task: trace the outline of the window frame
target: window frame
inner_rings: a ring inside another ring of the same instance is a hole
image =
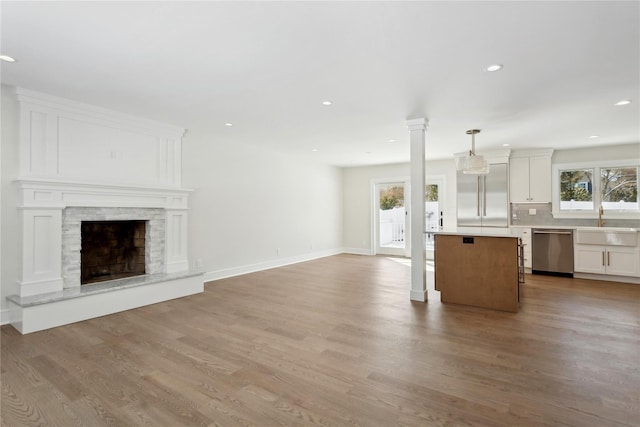
[[[640,159],[608,161],[552,164],[552,214],[554,218],[598,218],[598,209],[601,203],[601,169],[608,168],[636,168],[638,172],[636,185],[640,186]],[[579,170],[582,169],[593,169],[593,187],[592,191],[593,209],[584,209],[578,210],[560,209],[560,175],[561,171],[572,170]],[[605,216],[610,218],[625,219],[637,219],[640,209],[605,209]]]

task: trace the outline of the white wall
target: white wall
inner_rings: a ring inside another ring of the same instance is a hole
[[[18,105],[11,93],[11,88],[3,85],[0,91],[1,101],[1,143],[0,147],[1,153],[0,220],[1,249],[0,254],[0,310],[2,323],[6,323],[8,319],[6,310],[7,306],[5,296],[18,293],[18,282],[21,266],[21,240],[18,212],[17,208],[18,202],[18,193],[12,181],[18,177],[19,169],[19,146],[18,141],[19,131],[18,122],[19,110]]]
[[[633,159],[637,162],[640,157],[640,143],[632,143],[634,144],[613,145],[584,148],[561,150],[554,151],[552,158],[552,163],[556,164],[561,163],[576,163],[594,161],[600,161]]]
[[[292,155],[265,150],[259,147],[211,139],[191,128],[183,140],[183,187],[196,189],[190,199],[189,234],[189,257],[192,267],[197,267],[197,260],[202,259],[202,267],[207,273],[205,280],[279,265],[342,251],[342,170],[335,167],[306,162]]]
[[[342,252],[342,172],[340,168],[302,161],[294,156],[262,149],[258,147],[213,140],[196,129],[190,129],[188,136],[183,139],[183,187],[195,189],[189,200],[188,245],[190,266],[210,273],[205,278],[213,278],[276,266],[335,253]],[[19,108],[11,87],[2,86],[1,204],[0,299],[0,309],[6,309],[5,296],[18,293],[20,269],[21,237],[18,210],[18,193],[14,181],[19,173]],[[7,313],[3,312],[2,322],[7,323]],[[197,259],[202,260],[202,266],[196,266]]]
[[[371,253],[374,246],[371,235],[372,225],[372,191],[371,187],[373,180],[390,178],[409,177],[410,173],[410,167],[408,163],[399,164],[345,168],[344,173],[343,243],[346,250],[355,253]],[[454,160],[435,160],[426,162],[426,172],[427,180],[432,176],[444,175],[445,179],[445,190],[443,195],[445,199],[445,215],[443,219],[445,228],[456,227],[456,172]]]

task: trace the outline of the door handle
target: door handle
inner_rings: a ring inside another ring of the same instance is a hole
[[[478,176],[477,179],[477,215],[479,218],[480,214],[480,176]]]
[[[610,253],[611,252],[607,251],[607,266],[610,266]]]
[[[486,184],[486,177],[484,176],[482,176],[483,188],[483,216],[487,217],[487,203]]]
[[[572,235],[572,232],[566,232],[550,231],[538,230],[534,230],[533,233],[536,234],[547,234],[566,235]]]
[[[602,264],[604,267],[605,263],[605,251],[602,251]]]

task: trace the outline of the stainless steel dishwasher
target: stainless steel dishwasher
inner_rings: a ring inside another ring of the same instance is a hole
[[[573,230],[569,229],[532,229],[532,274],[548,274],[569,277],[573,277],[574,262],[573,255]]]

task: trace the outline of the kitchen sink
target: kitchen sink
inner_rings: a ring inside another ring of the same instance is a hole
[[[620,246],[637,246],[638,230],[634,228],[600,227],[581,227],[576,229],[576,243],[581,244],[605,245]]]

